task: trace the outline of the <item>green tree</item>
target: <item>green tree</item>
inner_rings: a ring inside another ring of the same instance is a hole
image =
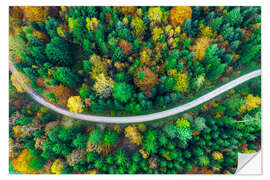
[[[104,142],[108,144],[113,145],[118,141],[119,137],[118,138],[118,133],[115,131],[109,129],[107,130],[106,131],[104,135]]]
[[[54,80],[55,79],[59,81],[65,85],[71,88],[76,88],[80,85],[79,82],[80,82],[78,76],[69,69],[70,68],[64,67],[59,67],[55,73],[53,73]]]
[[[50,62],[55,65],[64,66],[70,66],[72,63],[72,56],[70,48],[68,43],[64,40],[58,37],[55,37],[51,39],[51,40],[46,46],[45,52]]]
[[[117,165],[122,166],[128,166],[129,164],[128,160],[129,162],[129,160],[127,155],[125,151],[121,149],[117,150],[114,156],[115,162]]]
[[[80,133],[79,132],[74,140],[73,138],[72,144],[79,149],[84,149],[86,147],[86,143],[88,139],[88,135]]]
[[[98,144],[99,146],[102,142],[104,138],[104,132],[102,130],[95,128],[97,129],[92,130],[89,135],[89,139],[91,143]]]
[[[113,90],[113,97],[123,103],[127,103],[130,99],[131,98],[133,93],[133,89],[132,85],[128,84],[124,82],[120,82],[122,83],[115,83]]]

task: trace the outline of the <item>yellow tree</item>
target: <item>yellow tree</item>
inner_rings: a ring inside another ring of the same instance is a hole
[[[61,174],[61,173],[63,169],[65,164],[64,163],[61,159],[56,159],[53,163],[51,167],[51,172],[55,174]]]
[[[145,33],[146,27],[146,25],[145,25],[143,20],[141,18],[137,17],[135,18],[133,18],[131,22],[131,27],[132,27],[134,32],[139,39],[142,39]]]
[[[147,47],[144,47],[142,51],[140,53],[140,61],[143,65],[147,65],[150,66],[151,64],[151,60],[152,50]]]
[[[163,33],[164,35],[164,30],[163,32],[162,28],[160,28],[156,26],[156,28],[155,26],[152,32],[152,38],[154,42],[158,42],[162,37]]]
[[[153,7],[149,8],[149,9],[147,13],[148,18],[151,22],[152,25],[161,23],[162,17],[162,12],[160,8],[161,7]]]
[[[94,87],[94,89],[100,97],[105,97],[105,98],[110,96],[112,92],[112,90],[114,86],[114,80],[113,82],[112,78],[106,76],[102,73],[100,74],[96,77],[96,79],[93,89]]]
[[[80,113],[84,110],[84,107],[82,102],[80,96],[72,96],[68,99],[68,103],[67,106],[71,112]]]
[[[245,102],[247,102],[241,106],[239,110],[240,113],[245,113],[246,111],[250,111],[254,109],[259,107],[261,103],[261,98],[257,96],[256,97],[251,94],[247,94],[249,95],[245,98]]]
[[[49,8],[51,7],[45,6],[22,6],[21,9],[23,10],[23,14],[25,19],[30,20],[37,22],[43,22],[48,18]]]
[[[205,56],[205,52],[207,48],[208,48],[212,41],[213,40],[208,37],[203,37],[199,39],[198,39],[194,45],[190,47],[190,50],[194,52],[195,54],[195,55],[194,59],[199,61],[203,61],[202,60]]]
[[[138,145],[141,145],[142,141],[142,137],[140,133],[137,130],[135,126],[129,125],[131,126],[126,127],[125,130],[125,137],[126,137],[131,141],[129,142],[134,143]]]
[[[26,77],[23,73],[17,71],[13,72],[13,73],[11,77],[12,85],[16,88],[18,92],[25,92],[26,90],[27,84],[31,83],[30,82],[30,79]],[[18,82],[20,81],[21,82],[25,85],[22,85]],[[17,79],[18,77],[19,79],[19,81]]]
[[[32,150],[28,149],[24,149],[19,155],[17,158],[12,160],[12,164],[15,170],[16,170],[24,174],[36,174],[40,172],[29,168],[29,165],[34,158],[34,157],[30,155],[30,151]]]
[[[212,153],[212,155],[214,160],[218,160],[223,159],[223,154],[219,152],[215,151]]]
[[[175,85],[173,89],[180,92],[187,92],[189,83],[188,82],[188,74],[186,73],[182,73],[178,72],[180,73],[176,73],[173,77],[175,81]]]
[[[90,19],[88,16],[86,19],[86,28],[89,30],[96,31],[98,28],[99,23],[97,18],[95,18],[95,17]]]
[[[188,19],[192,17],[192,9],[188,6],[175,6],[177,7],[173,7],[170,12],[170,17],[169,17],[171,24],[175,27],[179,26],[178,25],[182,26],[182,25],[186,19]]]
[[[101,60],[101,57],[95,54],[94,54],[90,57],[89,62],[93,65],[91,69],[90,75],[92,79],[96,79],[96,77],[103,73],[106,77],[107,73],[107,66],[106,62]]]

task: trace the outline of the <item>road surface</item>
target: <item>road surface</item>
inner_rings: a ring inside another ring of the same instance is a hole
[[[69,110],[57,106],[48,102],[41,96],[31,88],[22,81],[20,77],[15,77],[21,84],[26,90],[29,95],[35,100],[42,105],[54,111],[63,115],[71,117],[77,119],[84,120],[92,122],[101,123],[123,124],[130,123],[140,123],[159,119],[171,116],[188,110],[208,101],[209,100],[235,87],[236,86],[241,84],[253,78],[257,77],[261,75],[261,70],[259,69],[251,72],[225,84],[218,88],[192,101],[187,103],[168,110],[163,111],[145,115],[130,116],[124,117],[118,117],[100,116],[88,114],[70,112]],[[10,63],[10,68],[11,72],[17,71],[16,70],[12,63]]]

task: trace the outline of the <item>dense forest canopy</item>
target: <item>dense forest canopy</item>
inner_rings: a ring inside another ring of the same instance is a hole
[[[10,7],[10,55],[17,70],[17,75],[21,76],[33,88],[53,103],[69,108],[70,111],[78,113],[85,112],[99,113],[108,112],[127,112],[133,114],[145,112],[186,101],[197,93],[224,82],[246,70],[259,68],[260,64],[261,40],[261,12],[260,7],[138,7],[131,6],[125,7]],[[14,85],[23,91],[14,77],[12,78]]]

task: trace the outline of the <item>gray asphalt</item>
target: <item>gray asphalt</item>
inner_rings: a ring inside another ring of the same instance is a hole
[[[251,79],[257,77],[261,75],[261,70],[259,69],[244,75],[234,80],[229,82],[214,90],[192,101],[187,103],[168,110],[163,111],[145,115],[130,116],[124,117],[118,117],[100,116],[88,114],[70,112],[69,110],[57,106],[48,102],[31,88],[24,84],[20,77],[15,77],[19,82],[22,86],[26,87],[27,93],[36,101],[42,105],[54,111],[63,115],[71,117],[77,119],[84,120],[92,122],[101,123],[123,124],[132,123],[138,123],[150,121],[159,119],[171,116],[188,110],[208,101],[213,98]],[[16,70],[12,63],[9,63],[11,72],[17,71]]]

